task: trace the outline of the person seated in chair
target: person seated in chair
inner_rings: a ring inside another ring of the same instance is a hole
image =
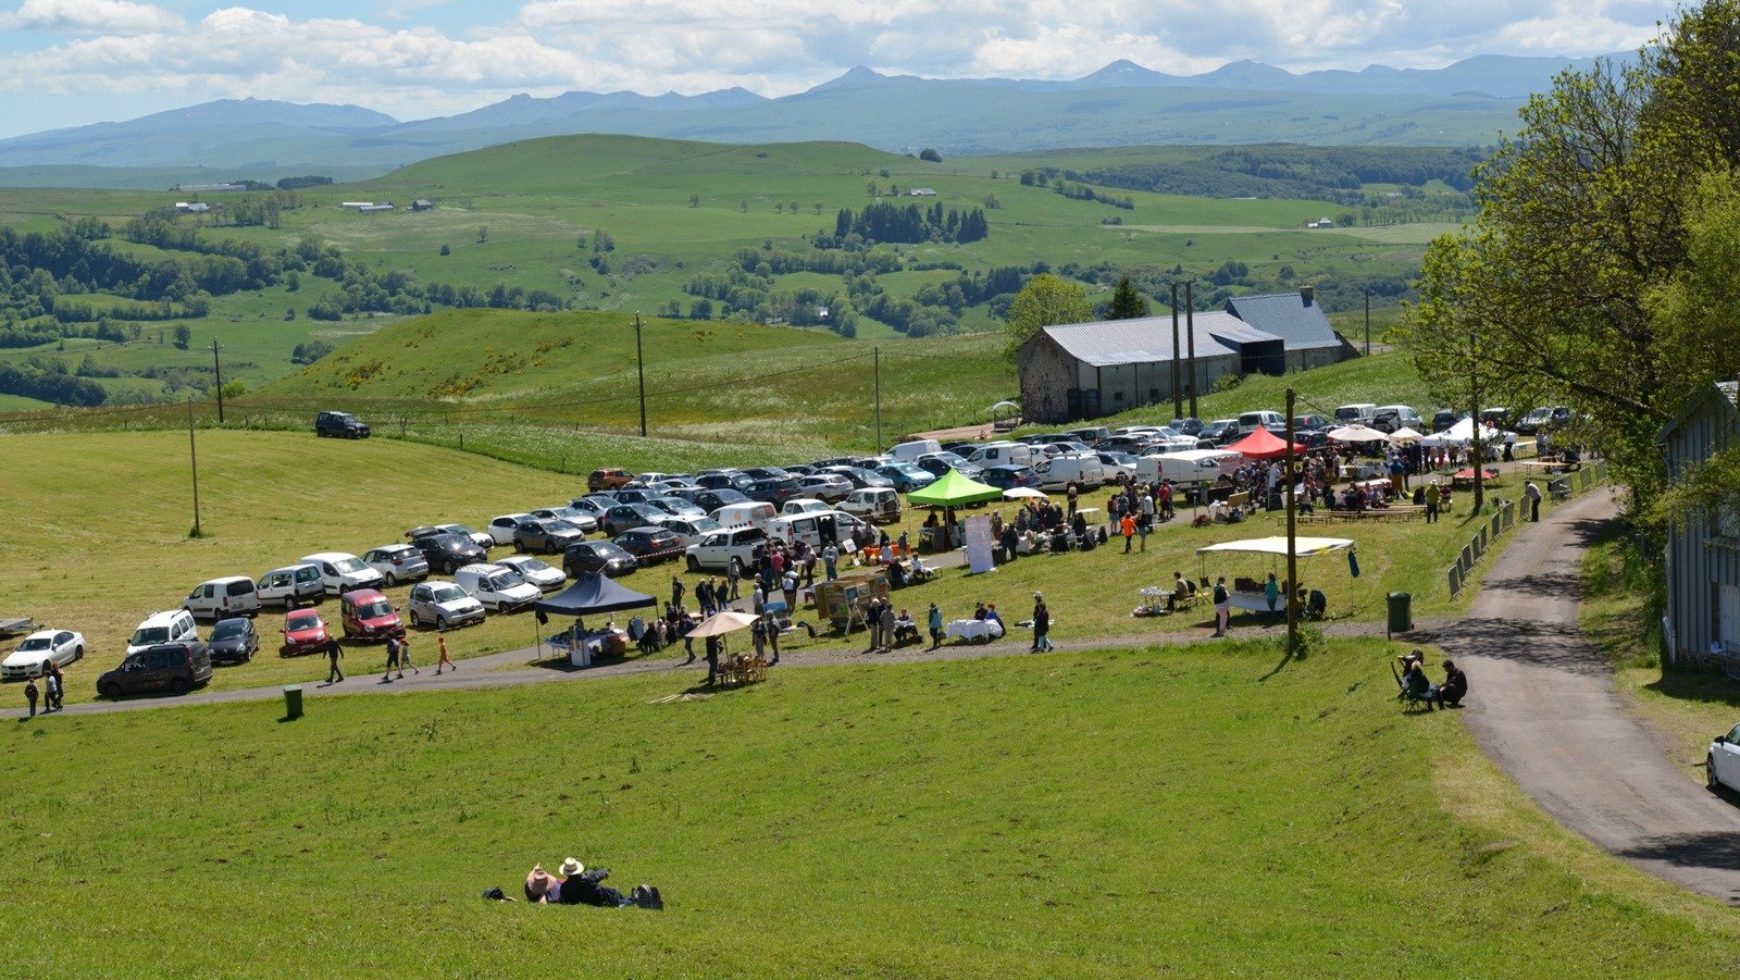
[[[1439,706],[1459,707],[1468,690],[1468,681],[1465,673],[1450,660],[1445,660],[1444,667],[1446,676],[1443,682],[1437,689],[1437,699]]]
[[[902,609],[895,623],[893,644],[899,645],[909,641],[917,641],[921,638],[917,625],[906,609]]]
[[[1403,679],[1404,693],[1408,700],[1424,702],[1430,710],[1438,695],[1438,691],[1428,680],[1420,663],[1416,661],[1409,664]]]

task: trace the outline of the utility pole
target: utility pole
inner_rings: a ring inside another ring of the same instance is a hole
[[[1476,343],[1471,334],[1470,339],[1470,375],[1472,467],[1474,472],[1473,487],[1474,502],[1473,513],[1478,514],[1482,511],[1484,494],[1483,477],[1485,460],[1481,436],[1482,421],[1479,408],[1478,365]]]
[[[224,421],[223,383],[221,373],[221,363],[219,359],[219,346],[215,337],[212,342],[212,351],[214,359],[214,372],[216,384],[218,424],[222,425]]]
[[[1296,393],[1290,386],[1285,392],[1286,416],[1285,497],[1287,537],[1287,649],[1289,656],[1297,656],[1299,651],[1298,620],[1298,589],[1296,535],[1296,493],[1298,485],[1294,447]]]
[[[195,439],[194,414],[194,405],[191,395],[187,401],[188,411],[188,422],[190,449],[190,458],[192,477],[194,520],[191,536],[197,538],[202,537],[198,491],[197,457]]]
[[[634,324],[636,336],[637,358],[637,372],[639,383],[640,434],[644,439],[648,435],[644,370],[644,360],[642,342],[641,317],[637,310]]]
[[[1174,404],[1174,419],[1184,418],[1183,409],[1180,370],[1180,347],[1178,293],[1178,281],[1171,281],[1172,348],[1171,369],[1171,386]]]
[[[1365,337],[1365,357],[1371,357],[1371,330],[1370,289],[1365,289],[1364,294],[1364,315]]]
[[[880,369],[880,353],[879,346],[873,348],[874,368],[875,416],[876,442],[876,451],[879,456],[882,449],[882,433]]]
[[[1198,417],[1197,394],[1197,367],[1194,338],[1193,310],[1194,312],[1193,291],[1194,279],[1185,281],[1186,297],[1186,327],[1188,350],[1188,382],[1191,417]]]

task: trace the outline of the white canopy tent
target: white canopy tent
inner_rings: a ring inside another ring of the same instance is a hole
[[[1388,438],[1385,433],[1367,426],[1356,424],[1333,429],[1327,433],[1327,438],[1338,442],[1357,443],[1384,442]]]
[[[1196,549],[1196,554],[1203,555],[1211,553],[1252,553],[1285,556],[1288,552],[1288,539],[1283,535],[1270,537],[1224,542]],[[1295,553],[1300,557],[1312,557],[1345,549],[1354,545],[1353,540],[1321,537],[1295,537]]]
[[[1473,419],[1466,418],[1456,422],[1449,430],[1421,438],[1421,445],[1431,447],[1468,445],[1475,437],[1475,423]],[[1497,442],[1502,439],[1504,434],[1497,429],[1483,424],[1480,430],[1480,440],[1489,444]]]
[[[1422,441],[1423,435],[1410,427],[1405,426],[1388,435],[1388,441],[1393,444],[1398,445]]]

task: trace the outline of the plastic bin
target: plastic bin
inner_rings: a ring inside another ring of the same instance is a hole
[[[291,720],[299,718],[303,715],[303,688],[299,685],[290,685],[283,688],[285,704],[286,719]]]
[[[1413,627],[1411,616],[1411,594],[1404,592],[1392,592],[1387,595],[1388,607],[1387,634],[1410,632]]]

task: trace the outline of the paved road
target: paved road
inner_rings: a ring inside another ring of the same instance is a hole
[[[1740,807],[1703,789],[1677,769],[1616,687],[1600,655],[1578,634],[1578,569],[1583,548],[1614,512],[1609,494],[1598,490],[1555,510],[1539,525],[1525,525],[1489,569],[1468,618],[1436,638],[1470,674],[1471,697],[1461,716],[1487,755],[1562,824],[1648,872],[1731,904],[1740,904]]]

